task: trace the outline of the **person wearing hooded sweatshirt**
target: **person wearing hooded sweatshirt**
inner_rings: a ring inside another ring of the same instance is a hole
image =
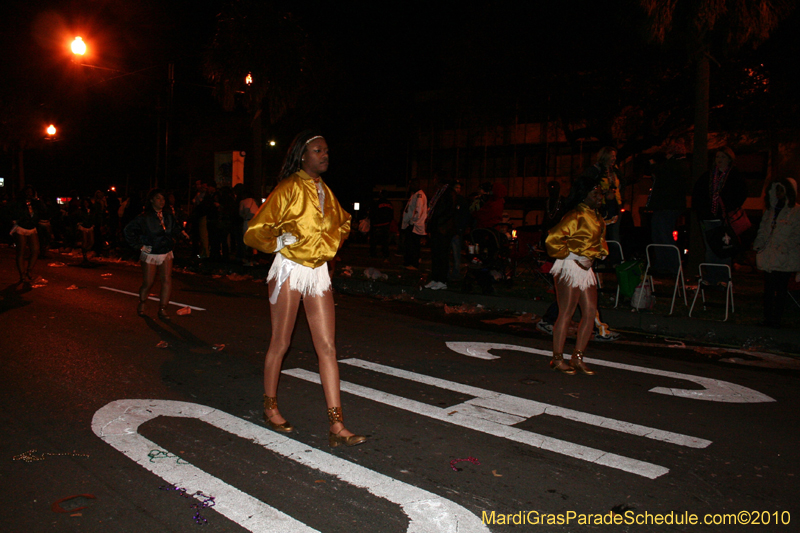
[[[502,223],[503,219],[503,214],[505,203],[505,198],[508,192],[506,186],[499,182],[495,182],[492,187],[492,193],[488,201],[485,202],[475,214],[476,223],[475,228],[494,228],[495,225]]]
[[[800,207],[796,206],[797,185],[794,179],[786,178],[774,181],[769,188],[765,200],[765,209],[753,247],[757,254],[757,267],[764,272],[764,320],[761,325],[772,327],[780,327],[782,317],[787,295],[788,284],[791,276],[800,271]]]

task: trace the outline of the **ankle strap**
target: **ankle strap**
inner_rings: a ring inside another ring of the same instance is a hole
[[[336,407],[327,408],[327,412],[330,423],[331,426],[338,422],[343,422],[341,407],[336,406]]]
[[[263,395],[264,401],[264,410],[272,410],[277,408],[277,397],[270,397],[265,394]]]

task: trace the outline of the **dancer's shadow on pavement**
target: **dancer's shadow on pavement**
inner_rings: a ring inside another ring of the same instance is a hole
[[[214,352],[213,345],[201,339],[184,327],[176,323],[174,316],[170,321],[163,321],[159,319],[155,319],[149,316],[141,317],[150,329],[157,333],[162,342],[168,343],[168,348],[172,349],[177,352],[210,353]]]
[[[26,306],[33,302],[22,297],[22,295],[32,291],[31,283],[27,282],[15,282],[4,288],[0,293],[0,314],[8,311]]]

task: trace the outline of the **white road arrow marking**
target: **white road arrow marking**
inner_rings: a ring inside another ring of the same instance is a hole
[[[598,366],[603,366],[636,372],[655,375],[692,382],[697,384],[704,388],[696,390],[660,387],[651,388],[650,392],[690,399],[730,403],[762,403],[775,401],[771,397],[749,388],[724,381],[714,379],[626,364],[618,363],[597,359],[583,358],[586,362]],[[460,354],[487,360],[500,358],[489,353],[490,349],[517,351],[552,357],[552,352],[528,347],[507,344],[493,343],[461,342],[446,342],[447,347]]]
[[[163,400],[136,400],[130,399],[111,402],[96,412],[92,421],[92,430],[103,440],[148,470],[170,483],[187,489],[187,493],[203,492],[215,497],[214,510],[248,530],[256,532],[277,531],[284,533],[306,533],[316,531],[295,519],[190,464],[163,462],[150,462],[148,452],[159,446],[138,433],[138,426],[158,416],[194,418],[253,442],[287,458],[309,467],[334,476],[356,487],[365,489],[376,496],[399,505],[409,518],[408,533],[481,533],[490,531],[477,516],[452,501],[321,451],[272,431],[213,408],[191,403]]]

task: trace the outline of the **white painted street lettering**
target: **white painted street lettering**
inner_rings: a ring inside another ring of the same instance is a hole
[[[214,510],[249,531],[279,531],[283,533],[304,533],[316,531],[297,520],[190,464],[171,462],[150,462],[148,452],[160,446],[138,434],[138,426],[158,416],[194,418],[260,445],[269,450],[306,466],[334,476],[355,487],[366,489],[372,494],[398,505],[409,518],[408,532],[421,533],[473,533],[490,531],[478,517],[454,502],[319,450],[257,425],[212,408],[192,403],[162,400],[136,400],[130,399],[111,402],[96,412],[92,421],[92,429],[99,437],[134,461],[171,484],[185,488],[190,494],[200,491],[215,497]]]
[[[770,397],[752,389],[724,381],[708,378],[613,362],[597,359],[583,358],[586,362],[596,366],[603,366],[640,373],[655,375],[692,382],[703,388],[695,390],[660,387],[651,388],[650,392],[684,398],[708,401],[732,403],[759,403],[776,401]],[[501,350],[518,351],[551,357],[553,352],[527,347],[507,344],[493,343],[463,342],[446,342],[447,347],[456,352],[466,356],[489,360],[497,359],[500,357],[490,354],[490,350]]]
[[[592,448],[513,427],[509,423],[516,423],[528,418],[487,409],[471,403],[467,408],[462,405],[442,409],[430,405],[341,380],[341,391],[362,397],[397,408],[487,434],[605,466],[618,469],[652,479],[656,478],[669,472],[665,467]],[[288,369],[282,373],[318,384],[320,379],[318,374],[302,369]],[[502,397],[499,393],[483,391],[495,398]],[[339,361],[343,364],[352,364],[353,360],[347,359]],[[478,392],[482,389],[469,388]],[[458,384],[453,383],[453,391]],[[479,411],[482,416],[475,416]]]

